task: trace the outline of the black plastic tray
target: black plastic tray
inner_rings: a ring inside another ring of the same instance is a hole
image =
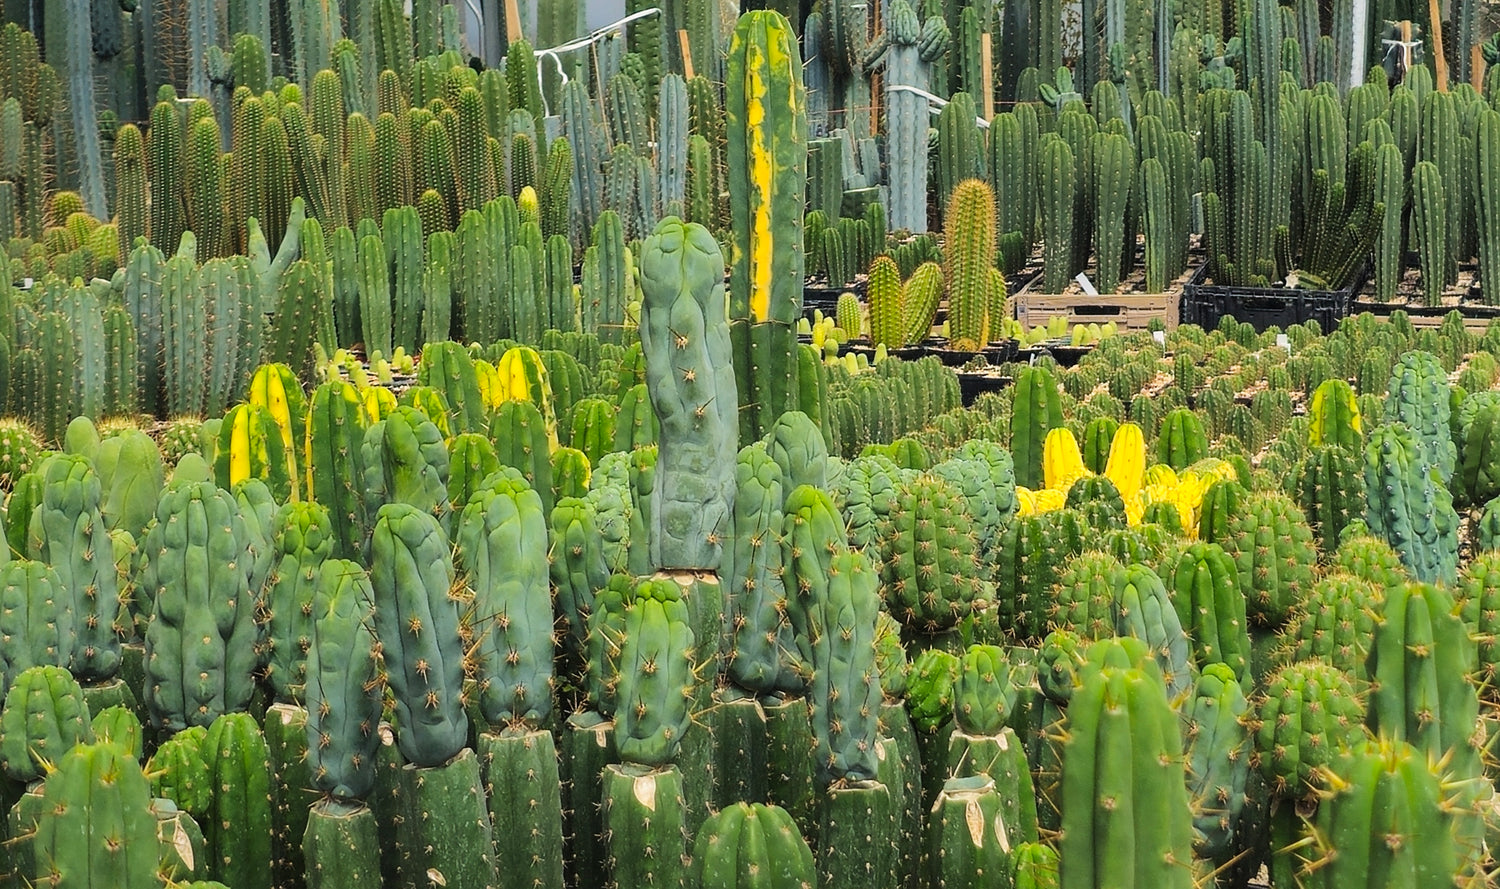
[[[1283,329],[1295,324],[1316,321],[1325,333],[1333,331],[1339,321],[1350,314],[1355,296],[1363,286],[1369,273],[1369,265],[1365,264],[1346,288],[1335,291],[1319,291],[1280,287],[1259,288],[1222,286],[1207,284],[1208,265],[1204,263],[1184,287],[1180,311],[1180,322],[1212,330],[1226,316],[1251,325],[1259,332],[1274,326]]]

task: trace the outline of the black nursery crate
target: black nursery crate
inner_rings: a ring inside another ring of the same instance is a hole
[[[1206,284],[1208,267],[1205,263],[1184,287],[1180,312],[1180,323],[1195,324],[1205,329],[1214,329],[1223,317],[1230,316],[1242,323],[1250,323],[1259,333],[1273,326],[1284,329],[1294,324],[1316,321],[1324,332],[1331,332],[1340,320],[1350,315],[1355,295],[1363,286],[1369,272],[1368,264],[1361,268],[1348,287],[1335,291],[1320,291],[1278,287],[1259,288],[1222,286]]]

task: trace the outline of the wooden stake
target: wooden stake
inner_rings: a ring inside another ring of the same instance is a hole
[[[1471,66],[1471,84],[1476,91],[1483,92],[1486,69],[1486,65],[1480,44],[1476,44],[1470,48]]]
[[[1441,25],[1441,0],[1429,0],[1429,14],[1434,60],[1436,88],[1438,92],[1447,92],[1449,84],[1448,69],[1443,47]]]
[[[523,38],[518,0],[505,0],[505,10],[508,42],[516,42]]]
[[[686,80],[691,80],[694,76],[693,60],[690,49],[688,33],[686,29],[682,29],[677,32],[684,69],[684,75]]]
[[[994,100],[991,34],[986,30],[980,34],[981,74],[980,92],[981,96],[981,113],[984,119],[988,121],[994,118]]]

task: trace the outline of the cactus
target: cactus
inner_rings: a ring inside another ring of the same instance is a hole
[[[1388,591],[1376,626],[1368,664],[1372,686],[1367,724],[1375,735],[1405,741],[1433,761],[1444,760],[1453,779],[1461,783],[1477,777],[1481,774],[1475,729],[1479,701],[1476,690],[1467,677],[1475,670],[1475,647],[1466,643],[1467,630],[1455,606],[1452,595],[1440,587],[1413,582]]]
[[[94,739],[89,710],[82,690],[67,669],[56,666],[36,666],[24,670],[15,676],[5,697],[4,706],[0,711],[0,764],[9,778],[24,784],[42,779],[48,774],[47,767],[76,745],[92,743]]]
[[[1336,548],[1345,528],[1360,516],[1359,505],[1365,498],[1365,483],[1362,466],[1355,450],[1335,445],[1316,446],[1298,466],[1295,479],[1295,496],[1317,535],[1321,551],[1331,554]]]
[[[1366,885],[1390,885],[1396,873],[1419,871],[1437,883],[1461,880],[1466,852],[1455,832],[1461,817],[1445,800],[1450,787],[1419,749],[1395,739],[1367,739],[1335,757],[1329,765],[1329,792],[1320,805],[1312,831],[1315,843],[1309,857],[1317,866],[1309,872],[1308,885],[1320,889],[1362,880]],[[1412,842],[1420,834],[1423,842]]]
[[[878,601],[876,590],[878,579],[873,564],[862,552],[841,551],[832,556],[823,591],[809,590],[809,623],[812,636],[812,682],[811,693],[814,735],[817,740],[816,764],[819,778],[825,782],[874,780],[876,768],[877,723],[880,689],[873,648]]]
[[[1051,430],[1062,425],[1061,399],[1055,378],[1045,367],[1032,366],[1023,370],[1017,375],[1015,401],[1011,426],[1011,452],[1015,459],[1016,484],[1033,490],[1043,486],[1043,456],[1045,439]]]
[[[140,766],[128,753],[112,743],[82,743],[60,758],[41,798],[33,843],[35,870],[21,877],[38,885],[77,886],[114,886],[123,889],[143,889],[159,885],[157,821],[152,813],[150,787]]]
[[[773,11],[757,11],[741,17],[734,31],[727,67],[726,103],[731,220],[735,240],[731,250],[730,315],[739,393],[741,440],[758,438],[793,402],[796,391],[795,320],[800,317],[804,258],[802,243],[804,193],[806,186],[806,110],[794,34],[786,19]]]
[[[1312,541],[1312,532],[1294,501],[1280,493],[1264,493],[1247,497],[1229,519],[1228,538],[1221,540],[1215,538],[1235,560],[1239,572],[1240,587],[1246,598],[1246,612],[1251,621],[1260,626],[1277,627],[1284,623],[1293,608],[1302,600],[1311,584],[1317,553]]]
[[[665,579],[642,582],[636,589],[634,604],[625,619],[615,741],[623,761],[653,767],[665,766],[674,759],[691,717],[689,706],[693,695],[692,652],[694,641],[686,604],[676,583]],[[642,668],[647,663],[655,665],[651,672]]]
[[[8,689],[20,673],[33,667],[46,666],[66,667],[73,660],[75,619],[71,597],[65,596],[56,570],[42,562],[18,559],[0,566],[0,640],[6,642],[0,656],[0,688]]]
[[[704,889],[746,889],[761,886],[771,889],[791,889],[810,884],[815,880],[814,862],[811,850],[786,811],[778,806],[739,802],[725,808],[705,821],[699,830],[694,844],[690,880]]]
[[[318,568],[311,607],[315,630],[307,655],[307,718],[308,770],[314,787],[330,797],[342,800],[361,800],[373,790],[375,779],[375,754],[380,740],[374,728],[379,719],[379,689],[369,617],[372,594],[369,578],[358,564],[340,559],[326,559]]]
[[[381,507],[374,531],[370,578],[375,600],[375,628],[390,670],[388,680],[394,693],[400,729],[398,741],[403,757],[423,768],[442,765],[455,758],[468,738],[468,720],[462,705],[462,650],[459,605],[450,595],[455,583],[447,538],[434,517],[400,501]]]
[[[994,265],[995,245],[994,194],[982,180],[966,180],[955,185],[950,195],[945,220],[945,262],[944,277],[947,285],[950,311],[950,338],[953,348],[963,351],[974,351],[989,342],[991,326],[998,327],[998,319],[992,321],[987,314],[991,303],[989,269]]]
[[[108,530],[100,512],[101,484],[88,458],[80,455],[56,455],[43,462],[39,470],[43,485],[41,501],[33,512],[27,550],[32,558],[50,564],[55,571],[56,593],[68,600],[76,635],[70,660],[65,659],[76,677],[85,682],[98,683],[113,679],[120,665],[120,633],[116,623],[122,608],[115,566],[106,556],[112,552]]]
[[[266,628],[266,676],[279,702],[302,702],[307,673],[307,656],[314,643],[315,590],[323,562],[332,555],[334,540],[327,510],[319,504],[310,502],[292,502],[283,506],[276,514],[272,535],[272,543],[277,561],[264,596],[265,612],[259,620]]]
[[[1192,853],[1191,807],[1181,776],[1182,748],[1177,722],[1155,670],[1148,662],[1136,668],[1120,643],[1104,642],[1092,650],[1068,706],[1068,738],[1065,742],[1061,792],[1063,802],[1060,883],[1064,888],[1103,885],[1107,868],[1129,867],[1138,880],[1180,887],[1191,886],[1190,858]]]
[[[250,589],[251,537],[239,505],[229,493],[206,481],[184,481],[163,491],[156,510],[156,525],[147,533],[142,550],[161,555],[148,561],[139,585],[156,604],[146,636],[148,684],[146,702],[153,726],[168,732],[180,731],[190,725],[207,726],[221,714],[245,708],[253,692],[252,671],[255,666],[254,598]]]
[[[967,508],[957,490],[947,482],[929,474],[897,487],[895,504],[881,535],[882,572],[894,612],[912,629],[931,634],[952,627],[968,613],[972,599],[978,594],[978,568]],[[922,540],[932,539],[936,545],[923,545]]]
[[[1120,134],[1100,133],[1093,136],[1089,152],[1093,166],[1090,178],[1094,193],[1092,200],[1097,216],[1095,228],[1098,277],[1096,285],[1101,292],[1108,293],[1116,289],[1121,278],[1121,259],[1126,246],[1127,210],[1131,203],[1136,175],[1136,158],[1130,139]]]
[[[1384,403],[1384,421],[1404,423],[1428,450],[1427,458],[1439,474],[1437,479],[1445,485],[1451,478],[1456,464],[1456,447],[1452,440],[1451,422],[1450,389],[1445,371],[1440,360],[1430,352],[1412,351],[1403,354],[1391,373]]]
[[[1217,544],[1200,542],[1189,546],[1164,578],[1172,585],[1172,600],[1181,624],[1191,640],[1195,663],[1204,668],[1213,663],[1223,663],[1230,668],[1236,680],[1246,683],[1250,674],[1250,643],[1245,615],[1245,602],[1234,560]]]
[[[269,782],[269,751],[264,737],[252,717],[244,713],[230,713],[216,717],[204,739],[202,751],[209,769],[210,804],[204,820],[206,844],[212,850],[210,875],[237,887],[270,887],[272,872],[266,865],[271,859],[271,806]]]
[[[1452,583],[1457,577],[1457,516],[1448,490],[1441,482],[1429,448],[1406,423],[1388,423],[1372,430],[1365,448],[1364,479],[1368,500],[1364,519],[1373,532],[1387,541],[1397,551],[1403,563],[1419,581]],[[1441,443],[1451,449],[1451,438]]]
[[[703,226],[684,224],[675,218],[665,219],[642,249],[643,302],[641,332],[650,396],[660,423],[659,481],[653,490],[653,514],[658,525],[650,537],[654,563],[665,569],[716,567],[733,490],[732,457],[736,449],[738,421],[727,324],[717,313],[722,305],[722,262],[717,243]]]
[[[1275,794],[1283,798],[1298,799],[1317,786],[1321,770],[1336,752],[1356,740],[1364,715],[1363,703],[1354,693],[1348,676],[1327,663],[1310,661],[1287,666],[1266,680],[1266,696],[1260,703],[1250,726],[1255,733],[1260,770]]]
[[[1210,664],[1202,671],[1195,685],[1190,705],[1186,711],[1185,750],[1189,795],[1192,803],[1196,856],[1224,867],[1244,847],[1254,810],[1250,795],[1251,741],[1244,720],[1250,708],[1239,681],[1227,664]]]
[[[1073,275],[1074,238],[1076,193],[1079,187],[1076,181],[1076,159],[1067,142],[1060,138],[1043,140],[1040,144],[1039,175],[1040,213],[1044,247],[1044,293],[1061,293]]]
[[[539,725],[551,710],[552,658],[552,612],[545,555],[546,519],[541,500],[516,469],[506,469],[489,477],[467,504],[455,535],[459,556],[478,621],[475,660],[478,666],[480,706],[487,723],[498,726],[524,721]]]

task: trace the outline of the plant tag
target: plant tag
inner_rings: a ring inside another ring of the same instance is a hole
[[[1291,348],[1287,334],[1277,334],[1276,345],[1289,353],[1291,352]]]
[[[1161,330],[1152,331],[1152,338],[1158,345],[1165,346],[1166,342],[1166,332]]]
[[[1099,294],[1097,290],[1088,278],[1085,273],[1079,273],[1075,279],[1078,282],[1084,293],[1090,296],[1098,296]]]

